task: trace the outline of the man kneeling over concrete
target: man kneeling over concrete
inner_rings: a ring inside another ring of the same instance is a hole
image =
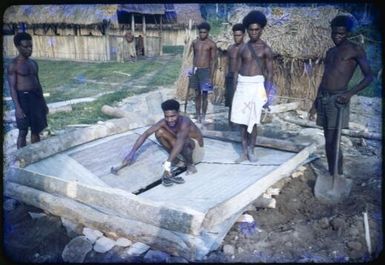
[[[169,154],[168,158],[163,164],[164,172],[162,178],[163,185],[168,186],[172,185],[174,183],[184,183],[184,178],[174,176],[171,172],[171,164],[176,164],[182,155],[187,167],[186,174],[192,174],[197,172],[194,164],[198,163],[203,159],[204,153],[202,132],[198,128],[188,117],[180,115],[179,111],[180,105],[176,100],[170,99],[162,103],[161,106],[165,117],[149,128],[137,139],[130,152],[124,159],[119,167],[111,167],[111,172],[115,174],[123,167],[130,165],[134,162],[135,153],[149,136],[154,133],[160,144],[166,149]]]

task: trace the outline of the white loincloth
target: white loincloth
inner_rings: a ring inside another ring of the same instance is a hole
[[[263,105],[267,102],[267,97],[264,85],[264,78],[262,75],[252,76],[244,76],[238,75],[237,85],[236,90],[234,94],[232,105],[231,116],[231,121],[237,124],[247,125],[247,132],[251,134],[254,124],[260,124],[262,109]]]

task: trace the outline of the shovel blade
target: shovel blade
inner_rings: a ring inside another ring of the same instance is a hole
[[[314,190],[315,197],[320,201],[324,203],[330,204],[334,204],[338,203],[342,201],[348,197],[350,193],[352,185],[352,180],[339,175],[333,176],[323,174],[317,176],[315,185]]]

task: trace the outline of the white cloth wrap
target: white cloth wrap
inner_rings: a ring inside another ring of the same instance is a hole
[[[267,97],[264,85],[264,76],[260,75],[252,76],[246,76],[238,75],[237,85],[236,90],[234,94],[232,105],[231,116],[231,121],[237,124],[247,125],[247,132],[251,134],[254,124],[260,124],[262,109],[263,105],[267,102]]]

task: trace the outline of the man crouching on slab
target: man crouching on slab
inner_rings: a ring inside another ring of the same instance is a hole
[[[187,168],[186,175],[196,173],[197,171],[194,165],[202,160],[204,155],[203,140],[202,134],[198,127],[188,117],[181,115],[179,111],[180,105],[176,100],[170,99],[162,103],[161,106],[164,113],[164,118],[159,121],[146,130],[136,141],[128,155],[123,160],[120,166],[111,168],[111,172],[115,174],[123,167],[131,165],[134,161],[134,157],[136,152],[144,142],[151,134],[155,133],[156,138],[161,145],[166,149],[169,154],[168,158],[163,164],[164,172],[162,178],[162,184],[166,186],[171,186],[174,182],[179,184],[184,183],[184,178],[174,176],[171,172],[171,164],[175,165],[180,160],[180,156],[182,156]]]

